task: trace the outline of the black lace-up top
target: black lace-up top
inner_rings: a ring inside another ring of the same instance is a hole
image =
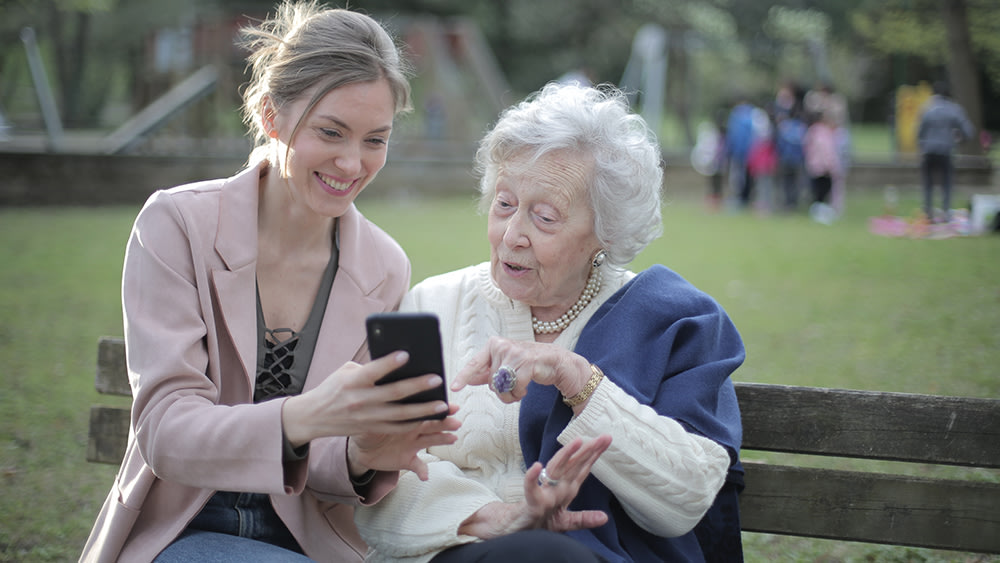
[[[299,332],[286,328],[268,328],[265,323],[258,291],[257,298],[258,350],[257,359],[257,371],[254,398],[255,403],[278,397],[294,395],[301,393],[309,369],[334,278],[338,269],[339,245],[337,238],[339,224],[335,224],[333,250],[307,321]]]

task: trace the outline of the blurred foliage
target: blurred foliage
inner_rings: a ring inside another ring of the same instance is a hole
[[[510,85],[512,100],[573,69],[586,69],[596,82],[621,83],[636,31],[644,24],[656,23],[669,33],[668,105],[694,117],[710,115],[739,89],[767,102],[778,83],[791,78],[808,87],[827,77],[850,99],[852,116],[859,121],[883,121],[887,97],[898,85],[943,76],[948,44],[939,13],[942,0],[643,0],[352,0],[349,7],[375,15],[392,27],[415,15],[433,16],[445,21],[463,17],[478,23]],[[182,30],[213,21],[235,21],[242,15],[260,17],[274,7],[274,0],[0,0],[0,107],[7,115],[38,114],[18,32],[25,26],[35,27],[63,118],[68,127],[114,127],[180,76],[159,76],[149,59],[156,30]],[[991,106],[991,94],[1000,91],[1000,12],[995,0],[964,0],[969,12],[969,34],[983,79],[983,106]],[[236,84],[243,67],[235,49],[230,58]],[[236,101],[232,94],[215,105]]]
[[[864,8],[851,15],[852,24],[859,36],[865,40],[869,48],[888,55],[910,55],[923,59],[931,65],[940,65],[945,63],[948,48],[945,28],[941,16],[941,0],[866,0]],[[1000,7],[995,0],[965,0],[968,13],[969,32],[978,62],[995,87],[1000,88]]]

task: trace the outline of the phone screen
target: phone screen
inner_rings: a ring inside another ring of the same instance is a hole
[[[439,325],[437,316],[429,313],[402,313],[396,312],[372,314],[366,320],[366,327],[370,352],[373,359],[401,350],[409,353],[409,362],[390,373],[375,383],[381,384],[433,373],[445,378],[443,363]],[[412,403],[439,400],[447,402],[446,385],[442,380],[442,385],[407,397],[399,402]],[[445,417],[445,412],[428,418],[441,419]]]

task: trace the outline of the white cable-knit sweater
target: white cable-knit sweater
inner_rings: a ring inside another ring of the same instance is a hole
[[[364,540],[370,545],[367,561],[390,561],[425,562],[447,547],[478,540],[456,533],[461,523],[481,507],[494,501],[518,502],[523,500],[524,463],[518,437],[518,403],[504,404],[484,385],[451,393],[449,400],[462,406],[457,415],[462,421],[456,444],[431,448],[423,455],[430,468],[430,479],[423,483],[413,473],[403,472],[396,489],[375,505],[357,508],[355,519]],[[574,418],[558,438],[563,445],[577,437],[595,437],[604,433],[612,435],[612,444],[593,467],[592,473],[614,493],[632,519],[641,527],[657,535],[672,537],[689,532],[707,511],[723,483],[731,460],[723,447],[711,440],[687,432],[679,423],[638,402],[606,377],[600,384],[582,413]],[[402,310],[436,312],[441,322],[446,378],[454,376],[493,335],[530,342],[534,338],[529,307],[505,296],[491,280],[488,262],[428,279],[415,286],[403,301]],[[600,293],[553,343],[572,350],[584,326],[600,305],[634,276],[632,272],[606,271]]]

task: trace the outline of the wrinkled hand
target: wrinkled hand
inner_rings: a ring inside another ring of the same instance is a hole
[[[581,390],[591,375],[589,363],[585,358],[560,346],[544,343],[516,341],[498,337],[491,337],[486,346],[475,354],[456,376],[451,386],[452,391],[457,391],[468,385],[489,385],[495,372],[502,366],[514,369],[517,375],[516,384],[509,393],[498,393],[499,398],[506,403],[518,402],[526,395],[528,383],[533,380],[541,385],[555,385],[565,397],[573,396]]]
[[[543,466],[536,461],[526,472],[524,481],[525,501],[520,503],[505,503],[497,502],[486,505],[471,516],[460,526],[459,533],[486,539],[502,536],[521,530],[541,528],[559,532],[599,527],[607,522],[608,516],[604,512],[595,510],[572,511],[567,508],[575,497],[594,464],[611,443],[610,435],[602,435],[588,442],[577,438],[558,451],[545,467],[549,479],[556,480],[556,484],[539,484],[539,479]]]
[[[397,403],[400,399],[442,384],[440,375],[430,374],[375,386],[376,381],[407,362],[410,356],[404,352],[397,352],[372,361],[364,366],[350,361],[330,375],[316,387],[304,393],[286,399],[282,409],[282,422],[285,435],[295,448],[318,438],[333,436],[356,436],[348,443],[356,457],[349,457],[352,470],[363,472],[364,468],[391,470],[414,467],[419,470],[423,463],[414,464],[415,452],[428,446],[452,443],[455,439],[449,432],[458,428],[460,422],[450,417],[440,421],[414,421],[414,419],[444,412],[455,414],[444,401],[406,404]],[[407,445],[395,453],[391,449]]]

